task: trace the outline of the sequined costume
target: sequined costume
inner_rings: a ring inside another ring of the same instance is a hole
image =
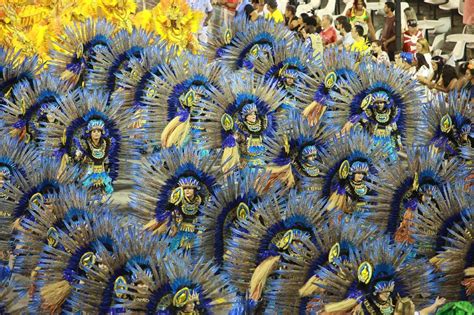
[[[321,66],[309,68],[309,76],[305,76],[303,80],[298,84],[295,93],[298,99],[301,100],[298,104],[303,116],[307,118],[310,126],[315,125],[323,118],[327,110],[331,113],[334,109],[332,95],[333,91],[341,91],[340,84],[345,81],[355,82],[359,82],[359,71],[357,60],[357,55],[353,53],[344,50],[340,51],[334,48],[329,48],[324,51]]]
[[[459,160],[452,160],[446,163],[443,158],[443,154],[436,152],[430,148],[417,148],[408,150],[408,159],[388,167],[384,163],[378,166],[378,182],[372,183],[367,183],[368,187],[373,190],[376,194],[367,196],[368,206],[371,218],[399,242],[413,243],[413,222],[417,215],[418,207],[433,198],[434,192],[441,189],[447,183],[453,182],[458,178],[465,178],[466,170]]]
[[[141,287],[127,286],[124,293],[136,294],[136,300],[122,304],[125,309],[150,313],[186,315],[209,314],[228,314],[235,301],[235,293],[228,280],[222,274],[218,274],[218,269],[208,260],[200,259],[194,260],[189,256],[177,252],[166,257],[166,261],[162,261],[151,267],[153,278],[143,274],[138,276],[138,281],[142,283]]]
[[[219,182],[222,176],[219,169],[218,158],[213,152],[205,158],[199,158],[200,151],[189,145],[179,148],[173,147],[154,154],[143,161],[140,168],[134,175],[134,180],[136,188],[130,197],[131,201],[131,206],[138,217],[144,221],[145,228],[159,234],[167,233],[173,238],[172,249],[183,248],[190,249],[193,245],[199,228],[196,224],[198,218],[202,213],[202,209],[219,187]]]
[[[474,303],[474,264],[472,258],[474,254],[473,244],[474,234],[474,201],[469,193],[464,192],[462,185],[446,185],[441,191],[434,193],[433,200],[419,206],[420,214],[414,224],[414,236],[419,254],[429,258],[431,263],[440,270],[444,278],[440,283],[442,295],[451,301],[462,300],[469,300]]]
[[[149,116],[147,128],[151,145],[160,145],[164,148],[183,145],[190,142],[199,143],[201,130],[196,126],[195,121],[199,119],[206,119],[196,115],[195,107],[205,100],[209,101],[211,92],[221,91],[222,79],[229,74],[217,63],[209,63],[205,57],[188,53],[170,61],[169,65],[160,66],[161,77],[155,77],[150,83],[156,88],[149,95],[145,95],[144,101],[149,107]]]
[[[68,303],[71,309],[87,312],[111,313],[126,313],[127,309],[123,308],[123,303],[136,299],[136,295],[126,294],[125,289],[130,285],[143,289],[143,276],[149,277],[148,283],[159,279],[154,277],[161,274],[152,273],[152,269],[156,264],[157,257],[160,253],[164,253],[168,245],[167,241],[142,231],[126,222],[129,226],[117,231],[116,251],[113,247],[103,247],[94,254],[96,262],[103,262],[94,264],[84,264],[81,272],[73,274],[73,286]],[[135,241],[140,238],[140,242]]]
[[[49,72],[71,83],[72,86],[79,87],[85,85],[85,81],[90,75],[92,64],[98,50],[109,50],[112,43],[112,36],[115,30],[112,24],[104,20],[89,19],[83,22],[77,22],[72,25],[65,27],[63,35],[57,39],[53,46],[51,53],[52,58]]]
[[[237,75],[232,76],[228,84],[222,87],[222,91],[212,90],[209,101],[205,99],[196,107],[199,115],[207,118],[196,122],[196,126],[202,130],[203,138],[201,144],[205,149],[223,149],[221,166],[224,173],[236,167],[262,168],[264,164],[263,158],[265,151],[264,140],[268,137],[275,137],[277,128],[281,118],[277,111],[284,98],[284,93],[273,84],[267,84],[263,78],[250,74],[243,78]]]
[[[420,306],[435,298],[438,290],[434,268],[427,266],[426,260],[420,259],[409,259],[411,248],[405,245],[393,243],[387,236],[377,240],[364,248],[359,259],[351,259],[342,264],[336,264],[341,271],[337,272],[323,268],[318,275],[324,283],[325,295],[324,294],[325,311],[329,313],[341,311],[359,314],[382,315],[393,315],[396,309],[403,314],[412,314],[415,310],[415,305]],[[407,308],[414,309],[410,312]]]
[[[317,177],[321,175],[321,171],[317,161],[321,159],[321,152],[325,150],[328,144],[329,139],[334,135],[329,128],[322,127],[321,125],[310,127],[307,121],[302,117],[295,113],[290,113],[289,118],[279,125],[279,129],[276,138],[266,138],[264,142],[267,149],[265,155],[265,161],[267,166],[267,170],[272,173],[272,179],[276,178],[286,184],[287,187],[297,187],[298,190],[317,190]],[[271,185],[272,181],[268,183]]]
[[[320,154],[320,162],[318,166],[320,170],[320,177],[316,179],[316,186],[322,190],[322,196],[328,200],[326,207],[329,211],[338,210],[350,215],[355,211],[359,214],[365,207],[365,195],[373,194],[367,186],[367,182],[372,181],[377,181],[378,175],[378,167],[384,155],[384,148],[380,145],[374,145],[371,138],[367,133],[361,132],[353,132],[330,142],[327,146]]]
[[[69,93],[70,87],[68,83],[55,78],[43,73],[42,75],[30,81],[24,81],[16,85],[12,90],[12,101],[6,99],[4,104],[0,106],[0,117],[4,122],[9,134],[27,143],[31,142],[37,145],[40,139],[41,124],[48,122],[55,123],[54,112],[57,109],[62,97]]]
[[[130,138],[132,133],[127,127],[132,116],[125,110],[120,110],[123,103],[118,97],[111,106],[108,106],[108,94],[96,91],[88,91],[84,90],[76,94],[70,94],[61,101],[55,115],[58,124],[45,124],[44,129],[44,136],[42,140],[45,151],[61,161],[61,167],[73,163],[78,163],[82,166],[84,175],[83,186],[102,196],[110,195],[113,191],[113,182],[120,174],[120,163],[124,168],[125,159],[132,154]]]
[[[306,240],[316,245],[320,236],[316,227],[323,225],[325,220],[322,209],[322,204],[316,202],[318,196],[314,193],[302,193],[296,196],[296,191],[290,191],[287,202],[281,203],[275,195],[270,194],[260,203],[256,207],[253,215],[246,220],[239,222],[239,227],[232,227],[233,236],[228,244],[229,250],[229,257],[224,263],[224,268],[230,277],[232,284],[236,286],[239,292],[246,297],[247,303],[260,304],[258,308],[264,308],[268,301],[265,295],[267,279],[276,277],[275,269],[283,268],[282,262],[295,263],[294,260],[305,259],[298,255],[299,248],[303,246]]]
[[[416,124],[416,111],[421,105],[421,89],[416,80],[411,80],[410,75],[399,68],[392,67],[388,68],[382,64],[364,62],[359,65],[360,80],[352,78],[341,84],[340,89],[331,94],[334,104],[334,109],[329,117],[329,122],[341,127],[341,134],[353,129],[363,129],[373,137],[374,144],[381,144],[386,147],[388,160],[395,161],[398,156],[397,152],[403,151],[404,147],[413,142]]]

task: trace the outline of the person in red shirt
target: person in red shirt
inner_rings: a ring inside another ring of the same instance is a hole
[[[321,38],[322,36],[323,43],[324,45],[328,45],[336,42],[337,40],[337,34],[335,29],[332,25],[333,20],[331,15],[323,15],[321,22],[322,31],[320,33]]]
[[[416,20],[410,20],[407,22],[408,26],[408,30],[403,33],[403,51],[406,52],[412,53],[416,53],[416,47],[417,41],[423,37],[422,31],[418,29]]]

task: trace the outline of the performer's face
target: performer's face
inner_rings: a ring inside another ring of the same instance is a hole
[[[245,118],[248,123],[255,123],[257,120],[257,116],[255,112],[250,112]]]
[[[186,187],[185,189],[184,187],[184,194],[187,199],[191,199],[194,198],[194,193],[195,195],[194,188],[190,187]]]
[[[362,173],[355,173],[354,176],[354,180],[355,182],[359,182],[363,181],[364,177],[364,174]]]
[[[384,302],[388,301],[388,300],[390,296],[390,292],[386,291],[388,292],[383,292],[378,294],[378,299],[379,297],[380,301]]]
[[[184,307],[183,312],[193,312],[195,310],[195,306],[194,302],[191,302],[187,303]]]
[[[100,140],[102,133],[103,132],[99,129],[93,129],[91,132],[91,136],[92,140],[96,140],[94,141]]]
[[[380,101],[376,102],[375,101],[375,105],[377,109],[377,110],[382,111],[384,108],[385,103]]]
[[[287,79],[286,77],[286,81],[287,85],[291,86],[294,85],[295,81],[294,82],[294,78],[288,77]]]

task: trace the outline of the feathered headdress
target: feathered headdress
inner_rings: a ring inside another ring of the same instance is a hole
[[[197,116],[193,109],[200,103],[209,98],[210,90],[221,90],[222,79],[226,77],[226,73],[218,63],[209,63],[205,57],[188,54],[185,54],[160,67],[161,77],[156,77],[149,83],[157,88],[149,95],[145,95],[144,101],[149,107],[150,114],[147,126],[148,134],[148,141],[153,145],[160,145],[165,148],[175,145],[180,146],[189,141],[198,142],[198,131],[194,125],[195,119],[205,119]]]
[[[21,82],[26,82],[31,84],[35,77],[40,71],[43,66],[39,64],[37,55],[30,58],[26,58],[24,59],[20,58],[20,51],[16,52],[12,49],[8,49],[6,50],[0,49],[0,96],[12,100],[12,89]]]
[[[196,127],[203,130],[203,138],[201,143],[204,148],[211,149],[223,148],[223,152],[221,165],[224,172],[225,173],[239,165],[241,153],[239,150],[238,140],[240,143],[244,139],[236,139],[236,133],[241,133],[244,138],[254,134],[264,139],[268,137],[276,137],[276,132],[278,125],[278,115],[277,110],[283,100],[284,96],[283,92],[276,87],[275,83],[271,84],[265,82],[264,78],[251,74],[243,79],[237,75],[231,76],[228,84],[222,84],[222,92],[214,88],[210,88],[210,100],[204,99],[198,106],[196,115],[207,118],[196,122]],[[245,118],[242,112],[246,105],[254,105],[257,110],[257,117],[260,122],[259,128],[256,132],[247,130],[244,124]],[[263,143],[256,149],[260,151],[250,153],[259,156],[264,150]]]
[[[151,271],[152,266],[156,265],[156,256],[158,252],[164,253],[169,244],[165,239],[161,239],[154,236],[149,233],[143,232],[136,228],[130,226],[121,230],[116,230],[117,250],[114,255],[108,250],[100,250],[95,253],[96,261],[102,262],[102,264],[83,264],[82,272],[73,274],[73,288],[67,305],[72,309],[79,309],[83,311],[106,313],[116,311],[123,312],[125,311],[121,305],[128,299],[133,298],[124,292],[128,285],[137,285],[139,279],[145,275],[150,278],[149,282],[155,281],[153,273]]]
[[[250,69],[254,69],[254,62],[259,58],[264,58],[274,54],[274,49],[277,43],[282,40],[291,40],[293,35],[282,23],[274,23],[273,21],[264,19],[259,19],[254,22],[241,22],[240,26],[244,26],[244,30],[236,32],[230,44],[224,48],[220,59],[229,69],[234,70],[245,68]]]
[[[107,154],[109,166],[109,175],[113,181],[121,174],[120,167],[127,168],[126,161],[130,154],[133,153],[131,147],[132,143],[130,139],[133,131],[128,128],[129,122],[132,118],[129,112],[125,110],[121,110],[123,102],[117,97],[110,107],[107,103],[109,95],[98,91],[89,91],[85,90],[78,93],[73,93],[63,98],[59,103],[59,108],[55,112],[55,117],[59,123],[55,124],[46,124],[43,128],[42,139],[46,152],[53,155],[57,160],[61,161],[61,168],[65,167],[75,156],[75,151],[80,145],[80,141],[86,137],[88,125],[92,120],[103,125],[103,133],[110,141],[110,146]]]
[[[28,303],[28,297],[24,289],[26,285],[17,281],[12,277],[12,273],[8,266],[0,264],[0,310],[7,314],[21,314],[26,312],[26,308]]]
[[[53,49],[51,53],[52,58],[50,68],[51,73],[55,74],[65,80],[70,82],[73,86],[78,87],[83,86],[88,75],[92,68],[92,62],[96,55],[98,50],[110,50],[112,43],[112,36],[115,30],[113,25],[104,20],[99,20],[89,19],[83,22],[77,22],[69,26],[64,29],[64,35],[53,44]]]
[[[30,308],[34,308],[35,304],[43,310],[54,312],[60,309],[64,311],[74,311],[71,305],[70,293],[76,283],[76,275],[84,276],[90,267],[96,266],[103,271],[107,263],[117,257],[118,247],[117,230],[120,226],[107,208],[97,208],[88,210],[86,215],[73,217],[67,213],[63,220],[63,227],[58,228],[57,241],[62,247],[48,245],[44,247],[38,265],[37,294]],[[91,214],[90,210],[97,211]],[[99,260],[105,258],[105,261]]]
[[[336,271],[338,264],[346,265],[359,258],[363,250],[371,241],[379,236],[377,228],[366,221],[352,217],[342,225],[336,220],[325,223],[318,226],[318,243],[313,243],[307,239],[303,240],[304,245],[295,252],[305,259],[297,259],[284,255],[289,262],[285,262],[280,273],[280,279],[271,282],[268,292],[270,299],[269,310],[284,310],[283,313],[294,314],[306,314],[307,310],[321,305],[312,298],[324,295],[324,283],[319,277],[319,272],[325,268]]]
[[[332,268],[322,268],[318,274],[322,282],[325,291],[324,300],[326,312],[351,311],[359,302],[364,310],[373,308],[372,300],[377,293],[387,292],[395,304],[398,296],[402,298],[410,297],[416,305],[422,305],[434,297],[438,291],[437,278],[433,268],[423,259],[408,259],[412,248],[403,244],[393,243],[388,236],[373,241],[365,246],[359,259],[350,260],[343,264],[338,264],[339,271],[335,272]]]
[[[32,168],[32,173],[28,174],[28,179],[19,176],[15,185],[9,184],[5,193],[5,200],[1,201],[5,205],[3,210],[11,211],[4,216],[0,217],[0,222],[6,232],[4,236],[8,237],[0,241],[1,248],[6,248],[11,236],[11,231],[15,232],[22,229],[21,225],[24,218],[31,218],[28,211],[34,203],[37,205],[46,202],[51,202],[60,188],[65,185],[75,183],[79,177],[79,168],[71,166],[60,170],[59,162],[47,158],[43,158]]]
[[[38,143],[40,136],[41,124],[48,122],[54,123],[54,113],[57,109],[61,98],[68,93],[70,87],[68,83],[55,78],[44,73],[43,75],[28,82],[24,81],[16,85],[13,89],[12,102],[5,98],[5,103],[1,107],[1,116],[10,135],[17,137],[22,141],[29,142]]]
[[[372,139],[367,133],[361,132],[353,132],[340,138],[334,138],[320,154],[320,159],[318,165],[320,172],[320,176],[315,179],[315,186],[321,189],[323,198],[329,201],[325,207],[329,210],[338,210],[348,213],[352,213],[351,202],[355,202],[362,203],[364,196],[369,193],[366,185],[371,175],[372,180],[376,180],[378,168],[381,160],[384,155],[384,147],[380,145],[374,145]],[[361,183],[355,183],[352,176],[357,172],[363,172],[364,177]]]
[[[200,199],[197,216],[201,215],[199,212],[203,206],[215,192],[222,176],[218,167],[218,163],[217,156],[212,153],[204,158],[200,157],[200,151],[188,145],[181,148],[173,147],[162,151],[153,155],[144,161],[140,166],[134,177],[136,188],[130,197],[131,201],[131,206],[138,217],[145,221],[145,228],[151,230],[156,233],[163,233],[167,232],[174,222],[173,213],[175,207],[180,206],[184,198],[184,193],[183,189],[178,182],[182,179],[191,177],[200,184],[200,189],[194,191]]]
[[[229,284],[228,280],[222,274],[218,274],[218,268],[213,265],[211,261],[206,261],[202,258],[193,261],[190,256],[176,252],[166,257],[166,261],[161,261],[157,266],[152,269],[156,275],[153,282],[149,277],[141,277],[141,288],[130,284],[124,293],[127,292],[136,294],[136,301],[126,302],[123,304],[124,308],[136,311],[146,311],[147,313],[176,314],[184,310],[187,305],[192,304],[193,311],[200,313],[224,314],[229,312],[235,302],[235,294],[233,288]]]
[[[289,193],[287,202],[282,205],[277,195],[271,194],[256,206],[254,214],[244,221],[240,222],[238,227],[232,227],[233,238],[228,242],[229,256],[224,263],[224,268],[230,276],[232,282],[243,295],[248,291],[249,299],[258,302],[264,291],[267,279],[278,265],[279,260],[285,260],[286,253],[295,259],[304,259],[299,256],[293,256],[304,243],[303,239],[308,239],[312,243],[317,244],[318,234],[316,227],[320,226],[325,221],[322,210],[322,204],[316,202],[318,196],[314,193],[302,193],[298,196],[294,190]]]
[[[474,203],[469,194],[463,191],[462,185],[451,185],[447,184],[440,192],[436,192],[433,201],[419,205],[420,214],[416,217],[414,227],[414,236],[419,253],[431,258],[430,262],[442,272],[444,280],[441,284],[442,295],[452,301],[472,299],[474,292],[474,248],[472,244],[474,229]]]
[[[207,207],[203,208],[203,214],[199,219],[199,228],[203,231],[199,236],[199,245],[196,252],[202,255],[207,260],[212,260],[220,267],[222,267],[229,254],[228,246],[231,236],[231,228],[234,227],[238,228],[238,222],[246,220],[253,215],[255,204],[263,198],[264,194],[261,187],[266,185],[267,176],[265,176],[255,170],[242,170],[242,171],[234,173],[226,178],[222,187],[211,200]],[[272,187],[276,192],[276,196],[283,195],[277,184]]]
[[[267,150],[265,154],[265,161],[267,165],[267,169],[273,174],[272,177],[279,179],[289,187],[295,186],[300,190],[317,190],[316,178],[322,174],[317,162],[320,157],[321,151],[326,149],[328,139],[334,136],[329,129],[319,125],[310,127],[306,120],[295,113],[291,113],[289,119],[280,125],[276,138],[266,138],[265,143]]]
[[[0,140],[0,168],[2,171],[5,181],[0,188],[0,193],[1,195],[6,188],[6,182],[11,182],[14,186],[18,176],[20,176],[28,180],[33,173],[32,171],[37,162],[38,157],[38,153],[35,147],[18,141],[19,140],[8,137]]]
[[[207,43],[203,46],[203,54],[211,61],[215,60],[219,60],[223,57],[226,52],[226,48],[233,48],[235,40],[237,34],[247,29],[249,21],[245,18],[241,18],[237,16],[232,22],[227,24],[223,23],[220,25],[212,25],[218,30],[210,33],[208,39]]]
[[[298,83],[295,94],[300,101],[300,108],[304,117],[308,119],[310,126],[317,124],[328,108],[332,111],[333,107],[331,95],[331,91],[339,89],[339,84],[344,80],[348,80],[356,82],[359,81],[359,72],[357,60],[357,54],[350,52],[344,50],[340,51],[336,48],[332,48],[324,50],[323,62],[320,67],[314,67],[308,68],[309,72],[309,76],[304,76],[304,80]]]
[[[132,58],[140,58],[143,50],[154,43],[159,42],[156,37],[138,28],[130,34],[125,30],[121,30],[114,36],[109,49],[104,49],[96,50],[92,64],[92,69],[88,72],[89,76],[86,81],[86,88],[95,89],[99,86],[108,93],[112,93],[118,88],[117,79],[117,74],[126,69],[130,71],[129,63]]]
[[[368,202],[367,208],[371,211],[370,215],[373,220],[389,233],[398,241],[414,242],[412,235],[413,231],[413,217],[419,205],[425,203],[432,197],[434,192],[441,189],[443,185],[465,177],[466,171],[462,164],[459,160],[444,161],[442,153],[437,153],[430,148],[408,149],[408,161],[399,163],[389,166],[384,163],[377,166],[378,176],[377,182],[367,182],[368,187],[376,193],[365,197]]]
[[[386,65],[369,62],[365,62],[359,65],[359,78],[350,77],[337,84],[340,88],[331,93],[334,109],[328,116],[328,123],[337,126],[344,133],[360,121],[366,120],[371,124],[379,124],[383,126],[393,125],[391,132],[399,132],[402,146],[413,142],[416,124],[416,110],[421,106],[422,90],[416,80],[412,80],[409,74],[399,68],[393,67],[387,69]],[[373,112],[376,106],[377,97],[381,97],[384,110],[390,109],[388,113]],[[365,129],[369,132],[373,131]]]
[[[454,91],[449,94],[447,100],[445,95],[441,93],[436,94],[431,103],[422,110],[423,116],[420,120],[420,125],[415,140],[417,144],[424,145],[431,145],[444,152],[447,158],[454,156],[460,156],[467,161],[472,161],[474,158],[474,151],[472,147],[474,132],[472,106],[467,92],[461,93]]]

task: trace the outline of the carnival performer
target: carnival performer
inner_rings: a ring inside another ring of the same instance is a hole
[[[407,151],[408,161],[401,161],[395,165],[389,166],[384,163],[378,165],[379,176],[377,182],[366,184],[376,193],[366,197],[371,218],[399,242],[414,243],[413,232],[414,221],[418,213],[418,207],[433,199],[435,192],[441,189],[447,183],[454,182],[458,178],[465,178],[467,172],[460,160],[452,160],[448,163],[444,162],[443,154],[435,152],[432,148],[415,148]]]
[[[51,154],[61,161],[61,169],[68,164],[77,163],[83,167],[84,175],[83,186],[97,194],[97,199],[106,199],[113,191],[113,181],[120,175],[119,168],[121,162],[126,163],[125,159],[132,154],[130,138],[132,131],[127,127],[131,118],[127,110],[121,110],[122,102],[120,98],[115,98],[113,104],[108,106],[108,94],[97,91],[89,91],[85,90],[75,94],[70,94],[63,98],[55,114],[58,124],[46,124],[43,129],[44,133],[42,141],[45,154]]]
[[[273,80],[277,81],[277,86],[283,90],[286,94],[284,104],[282,104],[283,109],[288,111],[297,109],[296,103],[300,101],[297,97],[297,86],[303,83],[303,75],[310,75],[310,69],[317,67],[319,65],[313,60],[307,58],[310,53],[310,48],[302,43],[297,43],[293,42],[289,43],[285,40],[281,40],[274,45],[273,53],[266,58],[255,60],[255,69],[257,73],[264,75],[269,82]]]
[[[194,245],[196,234],[200,229],[197,225],[198,217],[202,215],[203,207],[208,203],[211,196],[216,193],[222,174],[219,169],[217,154],[212,153],[204,158],[199,158],[201,152],[196,148],[189,145],[179,148],[173,147],[154,154],[143,161],[140,169],[133,175],[136,188],[130,197],[131,201],[131,206],[137,216],[144,221],[144,228],[151,231],[155,234],[168,234],[173,238],[172,249],[182,248],[189,249]]]
[[[137,279],[147,290],[140,289],[132,285],[127,285],[123,293],[136,296],[133,301],[127,301],[122,304],[124,309],[140,312],[146,311],[155,313],[184,315],[211,314],[229,314],[235,301],[235,293],[228,280],[223,275],[218,273],[218,269],[211,261],[202,259],[193,259],[188,255],[184,255],[178,251],[167,257],[164,263],[158,257],[156,265],[151,268],[155,280],[151,279],[144,274],[137,273]]]
[[[220,54],[220,61],[227,66],[230,70],[235,71],[242,69],[254,70],[256,60],[267,58],[274,55],[274,51],[276,44],[283,40],[292,40],[292,33],[281,23],[275,23],[269,20],[261,19],[254,22],[243,21],[239,23],[237,27],[244,27],[234,33],[231,41],[223,50]]]
[[[83,87],[90,76],[90,72],[92,69],[92,62],[99,50],[111,50],[112,38],[115,29],[113,25],[103,19],[92,19],[90,18],[82,22],[77,22],[64,28],[64,34],[57,39],[53,44],[51,55],[52,59],[49,68],[49,73],[53,74],[70,83],[72,87]]]
[[[197,128],[202,129],[203,138],[200,144],[206,149],[223,149],[221,165],[224,174],[237,167],[264,168],[263,158],[266,150],[264,142],[267,137],[276,137],[276,131],[281,118],[277,111],[284,98],[284,93],[273,84],[266,83],[263,77],[259,77],[250,73],[247,77],[241,78],[237,75],[230,76],[229,82],[222,85],[222,91],[213,90],[209,100],[204,99],[197,107],[198,115],[207,118],[196,122]]]
[[[11,222],[9,218],[14,212],[16,205],[9,195],[10,186],[18,187],[23,177],[27,182],[34,173],[34,166],[37,165],[38,153],[34,146],[20,142],[16,139],[7,138],[0,140],[0,200],[1,204],[0,213],[1,223]],[[4,261],[7,265],[10,258],[10,249],[9,242],[11,235],[11,230],[3,227],[0,231],[0,261]]]
[[[474,265],[472,259],[472,246],[474,227],[474,202],[468,193],[464,192],[462,183],[452,185],[448,184],[440,191],[436,192],[432,201],[420,205],[419,210],[420,214],[414,222],[414,235],[418,254],[428,258],[437,269],[441,271],[445,280],[440,283],[442,293],[449,301],[467,300],[474,301]]]
[[[83,275],[95,266],[102,270],[106,269],[105,261],[109,261],[117,258],[118,246],[117,231],[120,227],[118,221],[114,219],[111,212],[106,208],[96,209],[90,208],[81,213],[67,212],[63,219],[62,226],[57,229],[57,242],[61,247],[56,246],[50,243],[43,247],[41,255],[36,283],[36,293],[28,308],[32,312],[48,311],[53,313],[61,311],[75,312],[81,310],[73,308],[71,298],[71,292],[75,286],[80,284],[75,275]]]
[[[135,16],[134,21],[135,26],[150,32],[156,33],[162,41],[166,43],[168,48],[174,46],[178,49],[178,53],[185,51],[189,51],[196,55],[200,49],[198,38],[198,34],[201,23],[204,18],[203,12],[197,10],[193,10],[186,0],[165,0],[159,2],[150,10],[146,9],[141,11]]]
[[[109,100],[112,93],[116,91],[118,87],[117,80],[117,74],[125,69],[131,71],[129,64],[132,58],[140,58],[142,51],[146,48],[159,41],[155,35],[146,32],[142,29],[133,29],[131,35],[127,30],[122,30],[114,35],[108,49],[96,49],[93,59],[91,63],[92,69],[87,73],[91,74],[86,78],[85,87],[89,89],[95,89],[99,88],[109,93]]]
[[[268,292],[270,302],[268,307],[269,311],[282,311],[289,314],[301,312],[301,310],[312,313],[322,311],[324,304],[321,298],[324,294],[324,282],[317,276],[322,269],[336,273],[340,271],[338,264],[346,265],[361,255],[364,247],[375,239],[381,236],[376,226],[357,218],[353,217],[341,225],[336,218],[332,218],[325,224],[318,226],[319,242],[315,244],[308,239],[303,239],[304,246],[295,249],[295,253],[305,259],[294,260],[285,253],[288,262],[282,262],[283,267],[280,272],[280,279],[271,282]]]
[[[353,312],[357,314],[414,314],[416,305],[424,305],[429,301],[434,299],[438,291],[435,272],[433,268],[427,267],[427,262],[422,259],[409,259],[411,248],[405,245],[393,243],[387,236],[374,241],[370,245],[365,247],[360,258],[347,261],[343,264],[337,264],[341,271],[337,273],[322,270],[319,275],[324,284],[325,294],[325,311],[329,313],[334,312]],[[427,314],[435,312],[437,307],[445,302],[444,298],[436,298],[435,302],[429,308],[421,310],[420,314]]]
[[[43,73],[42,75],[30,81],[24,81],[16,85],[12,90],[12,101],[5,99],[5,103],[0,106],[0,119],[4,121],[4,126],[10,135],[19,139],[27,143],[31,142],[39,146],[41,128],[41,124],[46,123],[56,123],[54,113],[57,109],[62,97],[69,93],[70,87],[68,83],[55,78]]]
[[[302,115],[308,119],[310,126],[316,125],[321,119],[328,109],[332,112],[333,108],[332,104],[332,91],[340,90],[339,84],[344,81],[359,82],[359,71],[357,59],[357,54],[343,50],[341,51],[334,48],[324,50],[323,61],[321,67],[308,68],[310,74],[297,87],[296,92],[300,100],[299,105]]]
[[[129,128],[139,129],[144,127],[150,114],[150,106],[146,101],[147,98],[151,98],[155,95],[159,86],[154,83],[163,76],[159,67],[163,64],[167,64],[176,56],[176,50],[172,48],[167,49],[164,43],[158,43],[146,48],[140,53],[140,58],[131,57],[128,67],[117,74],[117,83],[118,87],[115,93],[119,95],[118,97],[122,99],[124,103],[123,107],[127,109],[130,108],[133,114],[133,118]],[[143,134],[137,134],[133,136],[138,139],[143,139],[141,145],[148,146],[149,142]],[[143,152],[152,151],[148,148],[142,147]],[[116,97],[114,93],[111,98]]]
[[[232,227],[233,238],[229,243],[229,255],[228,260],[224,262],[224,268],[227,272],[232,283],[246,300],[246,304],[252,305],[256,309],[263,310],[269,301],[265,295],[267,288],[266,284],[276,269],[284,268],[282,263],[287,262],[291,264],[306,258],[298,255],[306,240],[314,244],[318,244],[319,232],[315,227],[323,225],[325,220],[322,210],[322,204],[316,202],[318,196],[314,193],[302,193],[298,195],[293,189],[290,193],[286,202],[281,203],[277,197],[271,194],[256,206],[254,214],[245,221],[241,221],[238,228]]]
[[[142,231],[128,222],[124,222],[130,226],[122,229],[116,229],[116,246],[99,246],[93,255],[80,256],[82,260],[79,272],[70,274],[74,280],[70,283],[73,288],[69,296],[67,306],[75,311],[112,313],[126,313],[127,309],[123,308],[123,303],[140,299],[140,302],[145,303],[135,294],[127,294],[126,289],[129,285],[148,293],[148,287],[144,286],[143,277],[149,277],[148,283],[159,280],[154,276],[161,276],[160,273],[153,272],[153,268],[156,264],[157,256],[161,253],[165,253],[169,243],[165,240]],[[135,241],[140,238],[140,242]],[[160,256],[162,260],[164,256]]]
[[[387,153],[387,158],[394,162],[397,158],[399,151],[403,151],[406,145],[413,142],[416,120],[415,110],[421,106],[420,101],[422,91],[416,81],[410,79],[407,73],[397,68],[389,68],[380,64],[369,62],[364,62],[359,65],[360,80],[347,80],[338,91],[331,94],[334,101],[334,111],[330,119],[332,123],[342,126],[341,133],[345,133],[354,128],[360,128],[368,132],[373,138],[375,144],[380,143],[385,146]]]
[[[365,208],[365,196],[372,194],[367,185],[368,181],[377,181],[378,166],[380,166],[380,162],[384,155],[384,148],[380,145],[374,145],[369,134],[362,131],[357,132],[355,131],[338,139],[334,138],[332,142],[328,143],[326,148],[321,150],[318,167],[320,170],[320,176],[316,180],[315,186],[322,190],[322,196],[328,200],[326,207],[328,211],[338,210],[347,215],[361,215]]]
[[[325,150],[329,141],[334,134],[331,129],[323,127],[319,124],[316,126],[310,127],[306,119],[295,113],[290,113],[288,119],[283,121],[279,128],[276,138],[265,138],[265,144],[266,148],[265,159],[268,171],[272,172],[272,179],[277,179],[286,184],[288,188],[296,187],[299,191],[308,190],[317,190],[317,177],[321,175],[321,171],[317,161],[321,159],[321,152]],[[272,181],[268,183],[271,185]]]
[[[199,242],[197,247],[193,252],[197,256],[202,256],[207,260],[213,260],[219,268],[223,268],[224,262],[229,258],[229,245],[232,235],[232,227],[239,228],[239,222],[246,220],[254,213],[255,204],[262,200],[266,194],[263,189],[269,176],[262,174],[255,170],[247,170],[237,171],[227,177],[221,187],[213,197],[207,206],[203,208],[202,214],[199,218],[199,227],[203,232],[199,236]],[[278,198],[283,201],[283,193],[279,184],[275,182],[272,187],[272,192]]]
[[[152,85],[157,87],[151,95],[146,95],[144,101],[149,107],[149,117],[147,127],[151,144],[165,148],[173,146],[181,146],[189,142],[198,143],[200,131],[193,122],[197,119],[205,119],[205,117],[196,117],[195,107],[201,102],[209,99],[211,91],[221,91],[222,78],[224,78],[229,74],[217,63],[209,63],[205,57],[183,53],[180,57],[170,61],[169,65],[161,65],[160,70],[162,77],[154,77]]]
[[[214,27],[218,30],[215,32],[211,32],[208,36],[208,41],[204,45],[202,51],[203,55],[207,57],[209,60],[219,62],[221,61],[221,57],[228,53],[227,48],[235,47],[235,42],[236,34],[240,32],[244,31],[247,24],[247,20],[245,19],[235,18],[232,22],[228,24],[224,23],[219,26],[215,25]]]
[[[23,313],[26,311],[28,300],[27,296],[26,291],[18,289],[18,282],[13,279],[11,269],[6,265],[0,263],[0,310],[8,314],[19,313]],[[20,288],[26,286],[21,284],[20,284]]]

